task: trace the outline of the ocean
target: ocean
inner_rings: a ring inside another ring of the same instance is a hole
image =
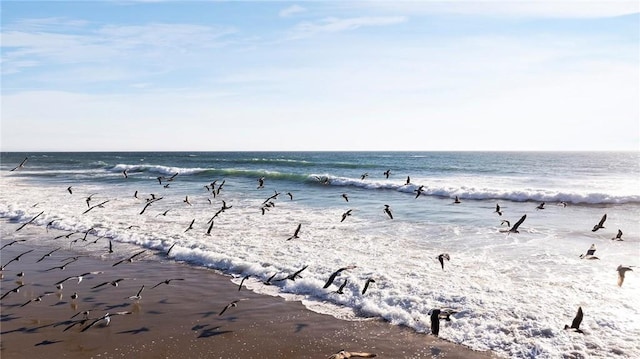
[[[455,313],[440,325],[440,337],[479,350],[492,350],[501,356],[523,358],[640,357],[640,269],[628,272],[622,286],[618,286],[618,265],[640,265],[640,152],[79,152],[1,153],[0,215],[6,222],[5,234],[43,212],[31,224],[42,227],[43,235],[35,240],[44,246],[66,245],[74,251],[115,261],[147,248],[141,259],[164,262],[178,261],[230,274],[236,284],[249,275],[244,284],[252,291],[301,301],[307,308],[347,320],[379,318],[426,333],[430,332],[430,309],[447,307]],[[578,307],[583,309],[582,334],[562,329],[575,317]],[[60,238],[47,234],[45,227],[83,233]],[[594,244],[598,261],[579,258]],[[331,285],[323,289],[331,274],[344,266]],[[516,234],[507,230],[526,215]],[[606,213],[604,229],[592,230]],[[445,252],[450,256],[442,266],[437,257]],[[295,280],[283,279],[302,269]],[[366,279],[374,280],[362,295]],[[612,240],[621,229],[623,241]],[[89,230],[89,241],[78,240]],[[110,239],[115,253],[106,252]],[[11,172],[27,156],[24,166]],[[384,212],[387,204],[393,218]]]

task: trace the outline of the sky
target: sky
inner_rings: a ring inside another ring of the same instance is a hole
[[[43,1],[1,1],[1,38],[0,151],[350,151],[369,150],[402,151],[640,151],[640,1],[597,1],[395,1]]]

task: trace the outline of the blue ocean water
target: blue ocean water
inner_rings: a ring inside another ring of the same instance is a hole
[[[617,285],[617,265],[640,265],[640,152],[187,152],[57,153],[1,153],[0,216],[17,225],[44,211],[35,223],[43,227],[54,219],[53,227],[67,231],[84,231],[94,227],[94,235],[111,239],[116,245],[155,249],[145,260],[182,261],[219,270],[238,278],[251,274],[248,287],[258,292],[302,301],[308,308],[349,320],[378,317],[428,333],[430,309],[447,307],[457,311],[452,321],[442,324],[440,336],[481,351],[490,349],[506,357],[640,357],[640,307],[636,304],[640,289],[640,280],[630,271],[622,287]],[[561,329],[573,319],[579,305],[586,312],[582,328],[593,335],[578,335]],[[284,276],[307,265],[300,279],[265,286],[261,283],[275,273]],[[104,256],[104,247],[72,245],[77,252]],[[322,288],[333,271],[352,264],[357,267],[343,271],[328,289]],[[578,258],[594,243],[600,260],[590,261]],[[509,233],[507,221],[512,225],[526,214],[518,233]],[[436,257],[443,252],[451,255],[442,268]],[[361,291],[367,278],[376,279],[364,296]],[[41,238],[42,245],[54,245],[63,239]],[[606,213],[605,229],[591,230]],[[612,240],[620,228],[624,241]],[[346,278],[344,294],[335,293]],[[299,238],[289,239],[300,224]],[[24,167],[10,171],[27,157]],[[143,210],[151,197],[160,198]],[[383,210],[388,204],[393,220]],[[109,201],[86,212],[91,205]],[[169,257],[162,254],[174,244]],[[217,214],[224,202],[229,208]]]

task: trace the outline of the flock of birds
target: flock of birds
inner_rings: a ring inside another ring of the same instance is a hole
[[[131,314],[131,311],[108,313],[93,318],[89,316],[89,311],[85,310],[73,315],[66,323],[65,331],[79,325],[81,333],[101,323],[105,326],[109,325],[112,316]],[[85,277],[99,275],[105,272],[97,271],[67,277],[55,283],[58,292],[48,291],[31,299],[19,306],[23,307],[33,302],[41,301],[44,297],[55,294],[60,296],[65,282],[76,279],[78,285]],[[439,336],[440,320],[451,321],[450,317],[457,312],[448,308],[434,308],[429,312],[431,324],[431,334]],[[269,286],[275,282],[289,280],[295,281],[308,266],[276,279],[277,272],[261,283]],[[105,200],[92,205],[93,197],[97,193],[92,193],[84,198],[87,207],[82,214],[87,214],[93,210],[103,208],[110,200]],[[527,218],[526,214],[512,225],[507,219],[500,222],[508,227],[499,231],[509,234],[519,233],[518,229]],[[373,353],[348,352],[343,350],[334,354],[329,358],[376,357]],[[355,264],[339,268],[330,275],[322,289],[328,289],[342,272],[356,268]],[[580,328],[583,317],[583,311],[581,307],[570,325],[565,325],[564,329],[584,333]],[[209,219],[206,235],[211,235],[214,220],[223,213],[233,207],[222,200],[222,207]],[[276,192],[264,200],[260,208],[262,215],[273,208],[280,193]],[[219,195],[225,184],[224,179],[219,185],[217,180],[203,186],[215,198]],[[165,198],[151,193],[138,215],[143,215],[149,207]],[[70,237],[77,234],[83,235],[71,242],[87,241],[94,228],[81,232],[72,232],[55,238]],[[617,269],[618,275],[618,286],[622,286],[626,272],[632,271],[632,266],[619,265]],[[170,177],[160,176],[156,178],[159,184],[167,189],[180,173],[176,173]],[[4,271],[6,267],[34,251],[32,248],[1,264],[0,271]],[[18,286],[5,292],[0,298],[2,300],[12,293],[16,293],[25,286],[22,280],[24,273],[19,272]],[[112,267],[129,262],[146,253],[146,249],[112,263]],[[63,264],[54,266],[44,271],[63,270],[78,259],[78,256],[68,258]],[[126,278],[119,278],[94,285],[92,290],[110,285],[115,287]],[[599,259],[595,254],[596,248],[594,243],[580,258],[592,260]],[[146,285],[142,285],[136,293],[126,298],[136,302],[141,300]],[[444,271],[445,261],[451,261],[449,253],[441,253],[436,258]],[[231,302],[222,308],[219,314],[221,316],[244,299],[239,299]],[[593,226],[593,233],[603,228],[608,215],[604,214],[598,223]],[[170,278],[151,286],[151,290],[163,284],[168,285],[173,281],[182,281],[184,278]],[[45,212],[44,210],[17,228],[16,232],[31,224]],[[285,239],[288,241],[299,238],[302,224],[298,224],[292,235]],[[384,203],[383,211],[390,220],[395,219],[391,207]],[[360,295],[365,295],[371,283],[375,283],[375,278],[367,278]],[[38,263],[45,260],[62,247],[51,250],[36,261]],[[265,185],[265,177],[257,178],[257,189],[263,189]],[[341,215],[340,223],[352,215],[353,210],[349,209]],[[423,194],[424,186],[419,186],[414,190],[416,199]],[[346,278],[334,293],[342,294],[347,282]],[[25,158],[22,162],[10,171],[23,169],[29,158]],[[331,180],[327,177],[316,177],[321,184],[330,184]],[[623,231],[619,230],[612,240],[622,241]],[[25,241],[24,239],[19,239],[3,245],[0,250],[8,246]],[[503,214],[500,205],[496,203],[495,212],[499,217]],[[244,281],[251,277],[247,275],[240,282],[238,290],[242,289]],[[195,218],[184,231],[187,232],[193,229]],[[545,202],[541,202],[535,209],[545,210]],[[111,240],[109,240],[108,253],[114,253]],[[69,186],[66,190],[70,195],[74,194],[73,186]],[[349,203],[349,195],[344,193],[340,196]],[[187,195],[183,201],[188,206],[192,205]],[[175,244],[175,242],[164,254],[168,257]],[[391,170],[383,172],[384,178],[389,178]],[[75,292],[69,297],[75,301],[79,294]],[[46,224],[46,230],[54,224],[55,219]],[[462,203],[456,195],[452,204]],[[122,174],[125,179],[129,177],[128,171],[124,170]],[[369,173],[361,174],[361,180],[368,178]],[[166,216],[170,209],[155,215]],[[407,177],[405,185],[411,185],[411,178]],[[295,196],[290,192],[286,192],[290,200]],[[566,207],[565,201],[557,204]],[[138,199],[138,190],[133,195]],[[96,243],[102,236],[91,242]],[[212,199],[207,198],[210,204]]]

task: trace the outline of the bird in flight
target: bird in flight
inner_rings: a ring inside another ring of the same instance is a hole
[[[139,290],[136,295],[130,296],[126,298],[134,300],[139,301],[141,298],[141,294],[146,286],[144,285],[143,284]]]
[[[442,253],[436,257],[440,263],[443,270],[444,270],[444,260],[450,261],[450,257],[448,253]]]
[[[114,267],[124,262],[132,262],[134,258],[146,252],[146,250],[142,250],[142,251],[136,253],[129,257],[130,258],[123,259],[117,262],[112,265]]]
[[[612,240],[623,241],[622,237],[623,233],[619,228],[616,236],[612,238]]]
[[[584,334],[584,333],[579,327],[583,319],[583,312],[581,307],[579,307],[577,313],[572,322],[571,326],[567,325],[563,326],[565,330],[572,330],[582,334]]]
[[[385,204],[384,212],[388,215],[390,219],[393,219],[393,216],[390,209],[389,205]]]
[[[496,204],[496,208],[494,212],[497,213],[498,213],[499,216],[503,216],[502,215],[501,209],[499,204]]]
[[[18,165],[9,171],[11,172],[16,170],[21,169],[23,168],[28,159],[28,157],[24,157],[26,158]]]
[[[525,213],[514,225],[514,226],[509,229],[509,233],[519,233],[518,228],[524,221],[526,219],[526,215]]]
[[[170,278],[172,279],[167,279],[160,282],[153,286],[151,289],[153,289],[163,284],[170,284],[170,282],[176,280],[181,280],[179,281],[186,280],[183,278]]]
[[[16,232],[20,230],[26,226],[27,225],[31,223],[41,215],[45,212],[43,211],[31,219],[27,222],[23,224],[18,228],[17,227]]]
[[[632,271],[631,266],[625,266],[619,265],[617,268],[618,276],[618,280],[617,282],[618,286],[622,286],[623,283],[625,278],[625,273],[628,271]]]
[[[594,255],[596,250],[596,248],[595,244],[592,244],[585,254],[581,254],[580,257],[580,258],[585,259],[600,259]]]
[[[225,313],[229,308],[233,307],[237,307],[237,302],[238,304],[240,300],[235,300],[231,302],[224,307],[219,314],[220,317],[223,313]]]
[[[391,171],[392,170],[388,169],[384,172],[382,173],[384,174],[386,179],[388,179],[390,175]]]
[[[349,209],[349,210],[343,213],[342,216],[341,222],[342,222],[349,216],[351,216],[352,209]]]
[[[299,224],[296,229],[294,233],[291,237],[287,238],[287,240],[295,239],[299,238],[299,233],[301,228],[301,224]]]
[[[376,281],[372,278],[368,278],[365,283],[363,289],[361,293],[363,295],[365,294],[368,288],[371,283],[375,283]]]
[[[348,195],[345,193],[344,192],[341,196],[345,199],[346,202],[349,202]]]
[[[545,202],[543,202],[539,204],[536,208],[537,210],[541,210],[545,209],[544,206],[545,206]]]
[[[329,287],[333,282],[337,276],[338,275],[343,271],[356,268],[355,264],[350,266],[348,266],[340,268],[331,274],[329,278],[323,287],[325,289]]]
[[[606,228],[603,225],[607,218],[607,214],[604,214],[602,218],[601,219],[598,224],[594,225],[592,232],[596,232],[598,229],[602,229]]]

